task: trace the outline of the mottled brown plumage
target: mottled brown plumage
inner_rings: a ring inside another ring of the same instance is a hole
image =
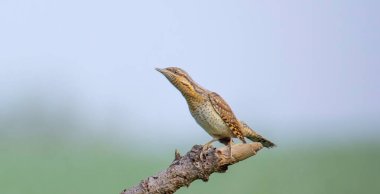
[[[273,147],[275,145],[262,137],[254,131],[245,123],[237,119],[229,105],[224,100],[221,96],[216,93],[203,88],[191,79],[191,77],[183,70],[177,67],[170,67],[163,69],[155,69],[162,73],[182,94],[185,98],[188,104],[190,112],[198,124],[214,138],[204,146],[207,147],[213,142],[217,140],[226,145],[230,146],[232,139],[230,138],[238,138],[245,143],[244,136],[253,141],[261,142],[266,147]]]
[[[224,100],[221,96],[214,92],[212,92],[208,94],[209,99],[214,109],[219,115],[226,125],[229,127],[233,134],[235,136],[245,143],[244,136],[241,129],[242,129],[241,125],[237,119],[229,106]]]

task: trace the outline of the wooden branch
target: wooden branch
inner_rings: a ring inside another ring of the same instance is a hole
[[[217,149],[212,147],[205,151],[202,159],[201,157],[202,145],[195,145],[185,156],[180,156],[179,152],[176,149],[175,158],[171,165],[166,169],[153,176],[148,177],[147,179],[143,180],[137,185],[129,189],[124,189],[120,194],[143,194],[147,193],[152,194],[169,193],[173,193],[181,187],[186,186],[188,187],[194,180],[200,179],[206,182],[211,174],[215,172],[224,173],[228,168],[228,166],[253,156],[263,147],[261,143],[253,142],[255,143],[237,144],[232,145],[232,159],[229,155],[228,147],[222,147]]]

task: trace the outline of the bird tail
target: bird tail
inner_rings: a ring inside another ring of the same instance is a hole
[[[256,142],[260,142],[264,147],[269,148],[275,147],[276,145],[270,141],[260,135],[250,128],[245,122],[241,121],[241,122],[243,126],[243,130],[244,136],[251,140],[252,141]]]
[[[261,136],[257,134],[254,136],[247,136],[249,137],[246,137],[252,141],[256,142],[260,142],[264,147],[269,148],[275,147],[276,145],[270,141]]]

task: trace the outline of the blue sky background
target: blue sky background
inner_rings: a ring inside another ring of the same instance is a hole
[[[208,141],[210,137],[198,126],[190,115],[183,98],[162,75],[155,71],[155,67],[179,66],[187,71],[201,85],[222,95],[230,104],[238,117],[269,138],[280,144],[319,141],[333,142],[378,140],[380,136],[380,63],[380,1],[326,1],[135,1],[64,1],[38,0],[32,1],[0,0],[0,123],[4,138],[41,131],[43,137],[48,132],[61,134],[67,129],[56,125],[66,126],[72,137],[113,137],[118,141],[149,142],[150,146],[165,145],[172,147],[187,146]]]

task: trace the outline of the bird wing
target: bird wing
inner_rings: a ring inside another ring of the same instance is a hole
[[[214,109],[225,123],[231,130],[234,135],[238,138],[245,143],[244,137],[242,132],[240,123],[236,118],[232,110],[229,106],[224,100],[221,96],[214,92],[212,92],[208,94],[208,96],[212,105]]]

